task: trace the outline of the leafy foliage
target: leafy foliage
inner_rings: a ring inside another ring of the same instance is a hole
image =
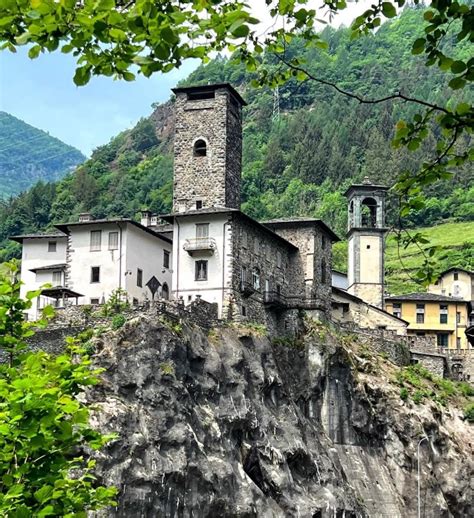
[[[69,171],[85,160],[84,156],[76,149],[6,113],[0,111],[0,199],[16,194],[29,188],[39,180],[52,181],[60,179]]]
[[[0,515],[9,517],[86,516],[87,512],[113,504],[115,489],[98,485],[93,474],[94,461],[88,459],[86,448],[99,449],[112,437],[101,434],[89,426],[89,408],[76,397],[86,387],[98,383],[99,370],[92,369],[90,360],[77,340],[69,339],[66,353],[54,357],[45,352],[25,352],[26,339],[33,334],[32,324],[23,321],[23,311],[29,307],[37,292],[29,292],[25,301],[18,297],[19,283],[16,279],[16,267],[13,263],[0,280],[0,350],[8,354],[9,362],[0,364]],[[45,315],[43,323],[53,314],[51,309]]]

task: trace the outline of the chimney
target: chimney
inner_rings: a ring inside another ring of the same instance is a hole
[[[82,213],[80,214],[79,215],[79,222],[88,222],[92,221],[92,218],[91,213]]]
[[[142,210],[141,213],[141,224],[146,227],[149,227],[151,222],[151,211],[147,210]]]

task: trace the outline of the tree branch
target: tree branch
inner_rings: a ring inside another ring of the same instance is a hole
[[[356,100],[362,104],[377,104],[397,99],[418,104],[450,115],[457,119],[455,114],[440,106],[415,98],[407,96],[399,92],[376,99],[367,99],[355,93],[344,90],[334,83],[317,77],[301,67],[290,63],[280,55],[276,53],[273,54],[289,68],[306,74],[309,79],[334,89],[339,93],[348,97]]]

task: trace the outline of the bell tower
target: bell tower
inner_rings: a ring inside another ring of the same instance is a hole
[[[344,193],[348,200],[348,291],[354,295],[375,306],[383,308],[384,304],[384,267],[385,235],[388,230],[385,226],[385,201],[388,188],[385,186],[372,184],[366,176],[361,184],[354,184]]]
[[[178,212],[215,207],[240,208],[241,163],[242,159],[242,108],[246,103],[234,88],[228,84],[215,84],[211,85],[173,88],[176,97],[175,110],[176,120],[174,150],[174,167],[173,212]]]

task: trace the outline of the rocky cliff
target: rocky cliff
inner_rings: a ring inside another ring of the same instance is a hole
[[[107,511],[104,516],[131,517],[373,517],[408,518],[417,516],[417,443],[425,435],[429,437],[420,447],[422,517],[473,517],[471,430],[457,409],[445,410],[435,403],[415,405],[400,400],[400,389],[393,380],[397,368],[387,360],[373,355],[350,337],[345,337],[316,326],[309,327],[303,339],[271,341],[261,332],[240,328],[217,329],[207,333],[198,328],[143,316],[129,321],[122,329],[102,336],[96,342],[95,363],[105,368],[102,384],[87,395],[97,405],[96,424],[105,431],[118,431],[119,437],[99,456],[99,475],[120,489],[117,509]]]

